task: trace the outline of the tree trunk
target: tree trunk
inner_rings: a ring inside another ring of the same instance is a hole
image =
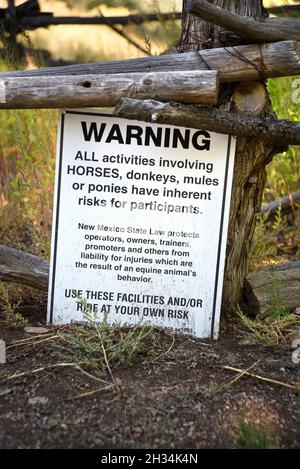
[[[265,167],[272,159],[275,154],[283,150],[279,144],[272,144],[266,140],[255,142],[248,138],[238,138],[234,173],[228,235],[226,262],[223,293],[223,313],[230,314],[236,310],[236,306],[240,302],[244,278],[248,272],[249,256],[255,226],[256,214],[260,212],[262,198],[266,177]],[[187,0],[183,0],[182,35],[179,46],[180,52],[235,45],[240,43],[239,37],[187,13]],[[211,0],[213,4],[244,16],[261,17],[265,16],[266,12],[263,7],[262,0]],[[238,85],[224,85],[221,89],[218,107],[223,110],[237,111],[234,105],[234,92]],[[260,116],[267,117],[272,114],[271,104],[267,96],[266,102],[260,111]],[[249,116],[249,100],[256,101],[255,92],[257,86],[248,89],[247,106],[245,110]],[[257,115],[257,107],[253,106],[253,115]],[[244,111],[239,107],[238,112]]]

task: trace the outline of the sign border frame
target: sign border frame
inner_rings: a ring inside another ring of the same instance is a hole
[[[98,113],[96,109],[91,111],[71,110],[65,110],[60,113],[60,123],[57,141],[59,144],[59,150],[56,155],[59,156],[59,160],[56,164],[57,174],[55,179],[56,198],[53,205],[53,221],[55,221],[55,229],[52,238],[53,246],[51,250],[49,285],[50,299],[48,299],[49,310],[47,316],[47,322],[53,325],[53,318],[54,298],[56,274],[57,251],[60,210],[60,202],[62,174],[65,118],[66,114],[74,114],[109,117],[113,117],[110,111],[99,110]],[[231,134],[227,134],[228,137],[227,146],[222,203],[218,244],[217,260],[216,264],[214,288],[210,338],[213,340],[218,333],[215,329],[219,322],[216,313],[218,298],[221,292],[221,302],[222,300],[222,292],[219,291],[220,273],[220,265],[222,254],[224,225],[224,221],[226,209],[226,198],[228,186],[228,174],[229,170],[233,136]],[[221,284],[221,289],[223,290],[224,270],[223,268],[223,278]],[[228,233],[228,226],[225,234],[227,241]],[[229,202],[228,214],[230,210],[230,204]],[[226,251],[224,263],[226,263]],[[220,304],[220,311],[218,316],[220,316],[221,306]]]

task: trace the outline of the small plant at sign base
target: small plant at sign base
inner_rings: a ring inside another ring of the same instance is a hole
[[[4,314],[5,320],[11,325],[15,327],[23,327],[27,324],[27,320],[19,313],[18,314],[17,309],[22,302],[22,296],[20,291],[17,287],[13,287],[10,285],[0,281],[0,310],[2,310]]]
[[[237,444],[238,448],[243,449],[266,449],[273,448],[277,446],[273,439],[272,433],[267,429],[258,425],[253,423],[249,423],[242,421],[239,425],[237,439]]]
[[[59,337],[58,341],[54,347],[60,356],[80,366],[88,368],[98,375],[102,377],[109,373],[112,379],[111,370],[116,368],[123,367],[130,365],[141,348],[141,344],[143,340],[153,329],[148,325],[143,325],[139,324],[128,329],[123,327],[108,324],[108,312],[106,311],[101,322],[97,318],[96,314],[92,312],[85,300],[79,298],[78,302],[82,304],[84,309],[83,313],[85,323],[81,324],[77,323],[69,327],[63,329],[58,333]]]

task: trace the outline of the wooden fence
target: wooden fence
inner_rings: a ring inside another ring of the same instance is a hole
[[[27,0],[19,6],[15,6],[15,0],[7,0],[7,8],[0,9],[0,23],[2,27],[9,35],[9,39],[11,43],[16,44],[16,38],[19,33],[36,29],[42,27],[46,28],[55,25],[106,25],[111,27],[139,49],[146,53],[145,49],[125,33],[124,29],[119,29],[120,26],[139,25],[145,22],[175,20],[181,20],[181,12],[159,13],[151,13],[135,14],[124,16],[118,16],[106,17],[102,14],[92,17],[79,17],[75,16],[61,17],[55,17],[52,12],[41,12],[38,0]],[[274,7],[268,9],[269,13],[277,15],[287,15],[300,12],[300,2],[299,4]],[[285,25],[289,27],[288,19],[285,18]]]

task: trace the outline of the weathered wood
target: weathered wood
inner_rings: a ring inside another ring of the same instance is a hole
[[[264,78],[300,75],[300,44],[294,41],[284,41],[275,43],[256,45],[248,45],[233,47],[209,49],[176,54],[108,62],[98,62],[87,64],[73,65],[44,69],[1,73],[0,78],[9,77],[82,75],[103,74],[109,74],[147,72],[198,70],[218,70],[220,81],[226,83],[260,79],[263,75]]]
[[[267,313],[271,311],[279,304],[287,311],[292,312],[296,307],[300,306],[300,261],[291,261],[291,262],[284,264],[273,269],[266,269],[250,273],[246,278],[250,285],[253,293],[258,301],[259,309],[261,313]]]
[[[0,280],[10,282],[18,283],[42,290],[48,290],[49,262],[31,254],[20,251],[16,249],[0,245]]]
[[[267,42],[271,41],[290,40],[300,41],[300,20],[289,18],[283,21],[279,18],[259,20],[252,18],[239,15],[228,10],[212,4],[205,0],[190,0],[188,8],[188,12],[205,20],[234,32],[238,33],[243,37],[251,38],[255,40],[259,40]]]
[[[230,31],[207,21],[203,19],[190,14],[188,9],[190,4],[189,0],[183,0],[182,30],[182,34],[179,45],[179,52],[185,52],[191,50],[198,50],[216,48],[223,46],[236,46],[240,44],[242,38],[237,33]],[[239,0],[209,0],[212,4],[228,10],[242,16],[253,17],[253,12],[255,8],[255,18],[262,18],[268,15],[263,6],[262,0],[249,0],[242,2]],[[245,44],[255,42],[252,40],[248,40]]]
[[[203,106],[186,106],[174,103],[163,103],[151,100],[142,101],[128,98],[124,98],[119,103],[114,110],[114,114],[119,117],[125,117],[129,119],[136,119],[151,122],[175,125],[213,131],[226,134],[232,134],[236,136],[252,138],[269,142],[276,142],[283,146],[289,144],[300,145],[300,123],[291,121],[277,120],[272,117],[253,117],[249,115],[225,111],[213,107]]]
[[[252,81],[250,82],[242,82],[237,85],[234,91],[232,98],[234,109],[237,112],[254,116],[259,116],[263,112],[267,105],[269,101],[267,92],[262,82],[256,81]]]
[[[300,201],[300,191],[297,191],[279,199],[271,202],[263,206],[261,210],[261,214],[268,214],[266,221],[272,221],[275,217],[280,208],[281,214],[286,214],[291,213],[298,208],[295,202]]]
[[[0,108],[54,108],[100,106],[113,107],[125,95],[142,99],[155,98],[165,101],[174,100],[185,103],[199,103],[216,104],[218,97],[219,83],[216,71],[182,71],[178,72],[138,73],[107,75],[74,76],[48,77],[0,78]]]

